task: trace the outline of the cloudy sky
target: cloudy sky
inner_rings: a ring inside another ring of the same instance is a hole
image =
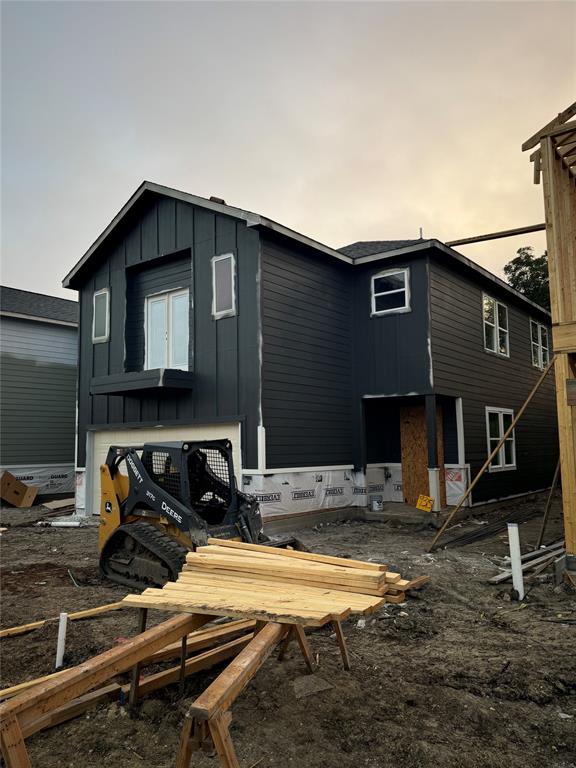
[[[59,287],[62,279],[144,178],[204,196],[217,195],[234,205],[256,211],[334,247],[362,239],[389,239],[433,236],[444,240],[543,222],[542,188],[533,185],[528,155],[520,153],[520,143],[575,99],[576,89],[576,3],[572,2],[209,2],[3,2],[2,6],[2,284],[73,298],[74,294]],[[539,234],[462,248],[464,254],[498,273],[522,244],[544,249],[544,235]]]

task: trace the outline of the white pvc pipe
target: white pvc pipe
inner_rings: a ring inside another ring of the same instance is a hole
[[[518,594],[520,600],[524,599],[524,589],[522,565],[518,523],[507,523],[509,544],[513,586]]]
[[[58,669],[63,666],[63,660],[65,648],[65,643],[67,627],[68,614],[65,612],[61,612],[59,618],[59,622],[57,643],[56,656],[55,669]]]

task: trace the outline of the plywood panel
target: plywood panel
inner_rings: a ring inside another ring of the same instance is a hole
[[[425,405],[417,405],[405,406],[400,409],[401,450],[402,473],[404,501],[409,504],[415,505],[420,494],[429,495],[428,462],[428,447],[425,412]],[[440,471],[440,488],[441,494],[440,503],[443,508],[446,504],[442,408],[438,404],[436,414],[437,448]]]
[[[429,495],[428,468],[428,454],[426,430],[425,408],[423,404],[419,405],[404,406],[400,410],[401,447],[402,474],[404,501],[409,504],[415,505],[420,494]]]

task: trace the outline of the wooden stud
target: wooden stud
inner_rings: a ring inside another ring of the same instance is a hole
[[[240,767],[229,732],[229,727],[231,716],[227,711],[223,713],[218,713],[209,720],[208,724],[215,748],[219,756],[222,768],[240,768]]]
[[[68,620],[78,620],[95,616],[125,607],[121,601],[109,604],[68,614]],[[23,625],[7,628],[0,631],[0,638],[9,637],[27,633],[35,629],[40,628],[50,621],[57,621],[57,616],[52,619],[46,619],[37,621]]]

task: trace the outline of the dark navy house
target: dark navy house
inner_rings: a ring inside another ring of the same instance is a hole
[[[371,503],[371,499],[415,503],[420,493],[433,496],[436,509],[454,502],[505,431],[550,357],[550,318],[548,313],[439,240],[361,242],[335,250],[260,215],[145,181],[66,277],[63,285],[80,292],[78,439],[79,504],[89,512],[98,512],[99,469],[109,445],[138,445],[148,440],[229,438],[234,446],[237,476],[246,491],[258,495],[265,515]],[[551,375],[473,493],[473,504],[549,487],[558,455],[553,382]]]

